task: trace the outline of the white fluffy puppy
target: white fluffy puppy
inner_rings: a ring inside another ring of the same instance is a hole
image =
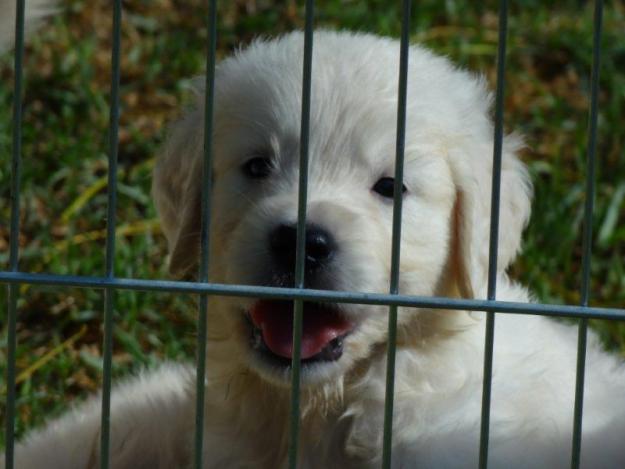
[[[310,288],[387,293],[389,281],[399,45],[395,40],[360,34],[317,32],[313,60],[306,282]],[[222,62],[217,68],[211,236],[211,281],[225,283],[284,286],[293,284],[301,99],[303,34],[293,33],[274,40],[259,40]],[[403,294],[481,298],[485,297],[493,130],[489,114],[491,100],[484,81],[415,45],[410,51],[400,288]],[[285,466],[287,448],[292,315],[290,302],[231,298],[210,298],[204,458],[206,468],[274,468]],[[484,339],[484,313],[401,308],[399,318],[392,464],[398,468],[469,468],[477,466]],[[300,468],[374,468],[380,465],[386,365],[387,307],[308,303],[304,306]],[[576,357],[576,328],[539,317],[501,314],[497,317],[491,418],[490,463],[493,468],[560,468],[569,467]],[[193,445],[194,375],[189,366],[169,365],[115,388],[112,400],[112,467],[117,468],[182,468],[190,466]],[[203,111],[199,105],[174,126],[155,170],[154,194],[171,250],[171,269],[177,276],[193,272],[199,258],[199,239]],[[616,359],[602,352],[593,334],[588,349],[582,460],[584,468],[616,468],[625,465],[625,372]],[[95,398],[22,442],[17,449],[17,468],[83,468],[99,466],[99,400]],[[520,140],[510,135],[504,143],[498,276],[498,300],[528,301],[526,290],[510,281],[504,271],[515,257],[529,212],[531,187],[524,167],[515,155]]]

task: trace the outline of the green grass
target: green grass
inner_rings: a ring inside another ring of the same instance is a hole
[[[35,36],[27,50],[25,93],[20,268],[25,271],[100,276],[104,271],[105,188],[110,57],[110,19],[103,2],[67,1],[61,15]],[[513,268],[513,275],[531,287],[541,301],[573,304],[579,302],[582,216],[592,20],[592,5],[579,7],[580,2],[559,2],[556,8],[541,1],[516,1],[511,10],[505,120],[508,127],[525,133],[528,148],[525,153],[536,187],[533,217],[525,237],[524,253]],[[149,196],[151,165],[162,138],[165,123],[175,118],[190,97],[189,78],[203,70],[206,33],[203,1],[125,1],[122,71],[122,112],[120,132],[118,226],[116,274],[124,277],[165,278],[165,246]],[[19,302],[18,335],[18,436],[100,386],[102,293],[85,290],[22,286]],[[622,307],[625,303],[625,137],[621,127],[625,119],[625,8],[617,1],[606,5],[601,84],[597,187],[592,268],[591,304]],[[194,299],[181,294],[117,292],[114,340],[114,377],[165,359],[193,359],[196,333]],[[423,0],[414,8],[413,39],[451,57],[456,63],[486,74],[493,84],[497,33],[496,3],[489,2],[479,10],[469,0]],[[303,26],[301,1],[220,1],[219,56],[260,34],[273,34]],[[399,3],[382,0],[318,0],[318,25],[399,35]],[[12,90],[12,59],[9,53],[0,59],[0,268],[8,268],[9,170]],[[625,324],[594,323],[609,346],[625,353]],[[0,373],[6,373],[5,308],[0,318]],[[5,288],[0,290],[0,304],[7,305]]]

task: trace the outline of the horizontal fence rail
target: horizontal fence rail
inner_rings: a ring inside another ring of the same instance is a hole
[[[586,342],[588,319],[625,320],[625,309],[589,307],[589,294],[593,204],[598,118],[599,75],[603,1],[595,0],[591,89],[588,130],[586,186],[584,217],[581,305],[561,305],[496,301],[496,286],[503,123],[508,6],[507,0],[499,1],[499,33],[494,128],[488,284],[487,299],[462,299],[406,295],[399,292],[399,280],[403,166],[406,125],[410,23],[412,0],[403,0],[399,68],[393,228],[389,293],[373,293],[304,289],[306,217],[313,53],[314,0],[306,0],[304,34],[296,263],[294,288],[218,284],[209,282],[210,205],[216,44],[217,40],[217,1],[209,0],[207,14],[208,38],[207,42],[205,111],[201,206],[201,255],[197,282],[125,278],[116,277],[114,272],[120,65],[122,0],[114,0],[112,7],[113,27],[109,137],[108,195],[105,276],[79,276],[19,272],[19,240],[21,156],[21,138],[25,2],[16,0],[15,73],[11,170],[11,207],[9,268],[0,272],[0,283],[8,285],[7,323],[6,430],[5,464],[7,469],[14,469],[15,392],[17,299],[20,285],[51,286],[100,290],[104,291],[103,382],[100,445],[100,467],[107,469],[110,464],[110,415],[113,317],[115,292],[121,290],[196,294],[200,297],[198,324],[196,401],[193,467],[203,468],[204,408],[208,297],[213,296],[245,297],[294,300],[294,310],[288,467],[297,468],[300,415],[300,366],[303,302],[308,301],[389,306],[388,347],[382,457],[382,468],[392,467],[392,435],[397,319],[397,308],[404,307],[487,312],[485,343],[482,407],[478,463],[480,468],[488,468],[488,453],[495,314],[526,314],[580,319],[571,460],[571,468],[578,469],[580,462]]]
[[[194,282],[124,278],[117,277],[113,279],[103,277],[38,274],[15,272],[0,272],[0,283],[103,289],[107,287],[113,287],[117,290],[149,291],[167,293],[184,293],[199,294],[204,293],[216,296],[239,297],[251,297],[265,299],[300,299],[306,301],[332,302],[336,303],[396,306],[477,311],[493,311],[505,313],[542,315],[560,317],[619,320],[625,322],[625,309],[595,307],[576,305],[564,305],[450,298],[444,297],[380,294],[372,293],[305,289]]]

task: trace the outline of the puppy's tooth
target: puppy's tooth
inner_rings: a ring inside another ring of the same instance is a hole
[[[250,338],[251,347],[256,350],[260,349],[261,348],[263,344],[262,333],[259,329],[254,327],[252,332],[252,336]]]

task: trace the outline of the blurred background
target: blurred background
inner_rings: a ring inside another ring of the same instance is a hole
[[[104,243],[106,215],[106,164],[111,37],[110,1],[62,0],[60,13],[32,38],[26,50],[25,79],[20,269],[24,271],[79,275],[104,275]],[[541,302],[578,304],[581,281],[581,240],[592,37],[592,2],[519,0],[511,3],[505,117],[506,127],[524,134],[528,145],[524,155],[535,184],[533,215],[525,236],[524,249],[511,274],[529,286]],[[124,277],[166,278],[166,247],[150,197],[151,168],[166,126],[191,101],[190,78],[203,72],[206,52],[206,2],[195,0],[126,0],[122,33],[122,61],[116,275]],[[17,431],[19,435],[99,388],[101,377],[101,324],[103,303],[101,291],[21,286],[18,323]],[[606,2],[604,22],[591,297],[591,305],[623,308],[625,304],[625,57],[625,6],[621,1]],[[119,291],[116,296],[114,378],[165,359],[193,360],[196,334],[194,297],[177,294]],[[448,57],[464,67],[486,76],[494,89],[497,36],[497,1],[423,0],[413,4],[412,39]],[[232,0],[220,3],[218,53],[221,58],[259,35],[274,35],[304,26],[302,0]],[[317,0],[317,26],[398,36],[400,29],[400,0]],[[9,195],[13,66],[11,53],[0,56],[0,269],[8,268]],[[625,355],[625,324],[594,322],[606,346]],[[0,382],[6,373],[6,288],[0,288]],[[5,401],[6,389],[0,386],[0,402]]]

